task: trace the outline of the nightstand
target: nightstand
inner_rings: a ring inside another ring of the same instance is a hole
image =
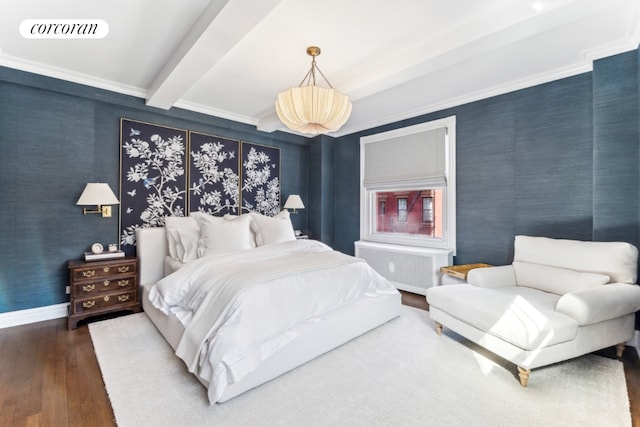
[[[89,317],[114,312],[128,310],[139,313],[141,309],[138,298],[138,288],[137,284],[138,262],[135,256],[111,260],[87,262],[82,260],[72,260],[67,263],[70,275],[70,301],[68,321],[68,329],[76,329],[78,321]]]

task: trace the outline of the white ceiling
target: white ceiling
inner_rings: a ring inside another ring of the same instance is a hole
[[[165,109],[178,107],[254,125],[262,131],[287,130],[276,117],[274,103],[278,93],[300,83],[312,61],[306,53],[307,45],[321,46],[322,54],[316,59],[319,67],[335,88],[349,96],[354,105],[351,119],[331,136],[338,136],[591,70],[592,60],[637,48],[640,40],[640,2],[636,0],[244,0],[123,0],[98,1],[76,0],[5,0],[0,7],[0,65],[50,76],[144,98],[148,105]],[[23,19],[103,19],[109,26],[109,33],[104,39],[76,40],[23,39],[18,29]]]

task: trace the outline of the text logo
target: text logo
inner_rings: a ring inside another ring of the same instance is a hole
[[[24,38],[35,39],[100,39],[106,37],[109,31],[109,26],[104,20],[98,19],[26,19],[20,25],[20,33]]]

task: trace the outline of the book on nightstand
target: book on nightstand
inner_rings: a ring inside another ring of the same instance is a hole
[[[107,251],[109,252],[104,252],[96,254],[92,252],[85,252],[84,257],[85,261],[94,261],[124,258],[126,254],[122,251]]]

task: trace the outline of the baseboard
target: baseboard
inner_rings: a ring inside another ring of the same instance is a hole
[[[15,326],[53,319],[65,317],[68,315],[68,303],[63,303],[61,304],[53,305],[35,308],[2,313],[0,313],[0,329]]]

